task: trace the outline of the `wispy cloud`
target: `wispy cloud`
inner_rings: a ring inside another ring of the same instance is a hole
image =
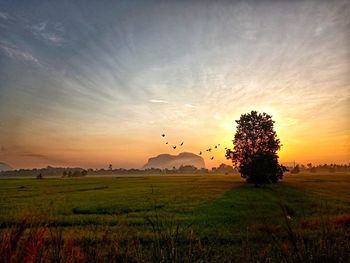
[[[149,100],[149,102],[154,103],[164,104],[168,104],[168,101],[159,99],[153,99]]]
[[[0,12],[0,17],[1,19],[8,20],[10,16],[6,13],[2,12]]]
[[[289,117],[284,119],[283,118],[281,125],[286,126],[288,127],[293,125],[299,122],[299,119]]]
[[[35,63],[36,64],[40,64],[39,61],[35,56],[28,52],[20,50],[19,48],[13,45],[6,43],[0,42],[0,49],[3,53],[12,58],[23,60]]]
[[[31,27],[33,28],[33,29],[40,32],[45,30],[47,23],[48,22],[42,22],[37,24]]]
[[[198,108],[198,107],[191,104],[185,104],[184,106],[187,108]]]
[[[64,42],[64,38],[60,35],[58,33],[62,34],[64,31],[62,24],[56,24],[54,25],[52,30],[51,31],[48,27],[48,22],[45,21],[34,25],[30,27],[32,32],[34,36],[45,41],[46,42],[56,45],[60,45]],[[55,31],[60,31],[57,33],[53,31]]]

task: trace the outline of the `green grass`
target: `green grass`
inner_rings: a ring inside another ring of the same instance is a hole
[[[267,259],[272,255],[277,261],[286,256],[274,250],[287,242],[301,250],[300,258],[309,260],[313,253],[323,254],[327,250],[335,251],[327,258],[337,258],[337,253],[345,256],[350,245],[347,234],[350,218],[350,174],[339,173],[317,174],[306,173],[295,175],[287,174],[281,183],[259,187],[248,185],[236,175],[230,176],[207,175],[203,176],[166,176],[59,178],[46,178],[42,180],[31,178],[14,178],[0,179],[0,232],[4,233],[3,238],[10,237],[5,235],[9,229],[18,229],[23,219],[29,220],[31,226],[36,221],[53,230],[45,231],[45,237],[55,241],[62,234],[65,239],[70,240],[65,246],[78,242],[80,249],[85,249],[86,254],[93,247],[99,253],[103,254],[114,250],[116,246],[128,246],[130,239],[134,240],[130,248],[134,251],[132,255],[142,261],[155,257],[154,261],[164,261],[164,255],[173,262],[177,262],[180,257],[187,257],[187,262],[198,261],[221,261],[223,255],[229,261],[256,261],[251,258],[257,256],[256,260]],[[331,230],[322,229],[323,222],[330,222]],[[317,250],[324,245],[325,240],[334,240],[321,251]],[[313,241],[305,248],[305,235]],[[41,231],[34,228],[35,235],[42,239]],[[288,257],[293,257],[296,251],[288,249]],[[259,247],[259,253],[252,252],[253,247]],[[53,239],[51,231],[59,233]],[[24,239],[24,247],[31,240]],[[106,238],[107,233],[113,233],[112,237]],[[297,258],[288,262],[299,262]],[[102,244],[106,243],[110,244],[105,248]],[[58,248],[59,253],[67,253]],[[345,239],[336,240],[337,236]],[[339,221],[342,227],[338,229]]]
[[[29,179],[4,179],[0,181],[0,222],[2,223],[14,221],[23,214],[34,213],[51,215],[60,223],[66,225],[78,225],[87,223],[91,224],[115,224],[121,221],[126,221],[131,224],[138,224],[143,223],[144,214],[154,208],[155,199],[158,206],[169,213],[176,214],[180,217],[189,215],[192,210],[222,195],[228,190],[238,184],[237,179],[226,177],[219,178],[191,176],[189,177],[136,177],[76,178],[68,179],[48,178],[43,180]]]
[[[163,220],[175,221],[196,226],[199,232],[211,235],[218,235],[229,236],[241,229],[260,220],[267,220],[272,223],[279,223],[283,218],[280,207],[281,203],[289,207],[297,220],[312,216],[316,217],[323,213],[323,207],[327,206],[328,213],[350,212],[350,175],[334,173],[332,174],[309,174],[287,175],[282,183],[258,188],[246,184],[237,176],[205,176],[131,177],[73,178],[69,179],[53,178],[47,178],[40,180],[30,178],[22,179],[1,179],[0,184],[0,225],[4,226],[18,221],[24,216],[30,214],[50,215],[50,219],[63,226],[108,225],[116,225],[122,223],[141,229],[147,224],[144,219],[148,214],[152,213],[155,207],[159,210]]]

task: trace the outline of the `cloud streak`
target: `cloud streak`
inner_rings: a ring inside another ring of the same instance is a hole
[[[1,19],[8,20],[10,17],[7,13],[1,12],[0,13],[0,17]]]
[[[149,102],[159,104],[168,104],[169,102],[165,100],[159,99],[153,99],[149,100]]]
[[[190,108],[194,109],[198,108],[198,107],[191,104],[186,104],[184,105],[186,108]]]
[[[44,21],[46,22],[41,22],[37,24],[30,27],[30,28],[32,32],[37,38],[42,40],[46,42],[46,43],[50,43],[58,46],[63,44],[65,39],[61,36],[65,29],[61,26],[63,25],[57,26],[57,25],[52,28],[54,29],[48,29],[48,22]],[[58,32],[57,33],[52,31],[54,30]],[[61,35],[57,34],[60,33]]]
[[[15,46],[4,42],[0,42],[0,50],[6,55],[11,58],[32,62],[39,65],[40,64],[38,59],[31,54],[31,53],[24,51],[21,50]]]

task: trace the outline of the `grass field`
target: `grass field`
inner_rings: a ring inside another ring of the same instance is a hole
[[[118,233],[118,239],[123,240],[137,239],[153,242],[160,239],[186,236],[186,240],[200,240],[216,252],[211,252],[207,249],[205,255],[211,259],[219,258],[222,250],[228,261],[241,250],[243,245],[248,239],[252,247],[268,244],[272,235],[281,239],[301,229],[310,237],[325,230],[321,225],[326,222],[333,224],[332,229],[335,236],[347,236],[344,242],[349,242],[348,236],[350,217],[350,174],[342,173],[315,174],[306,173],[294,175],[286,174],[282,183],[257,188],[252,185],[248,185],[236,175],[232,176],[209,175],[203,176],[160,176],[124,177],[48,178],[41,180],[32,178],[0,179],[0,225],[2,234],[17,226],[25,219],[40,221],[48,228],[60,229],[63,237],[82,240],[92,238],[97,240],[107,232]],[[344,248],[344,253],[349,252],[349,243]],[[154,255],[145,258],[154,258]]]

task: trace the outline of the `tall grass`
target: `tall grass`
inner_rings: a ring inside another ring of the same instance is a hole
[[[208,256],[210,249],[202,244],[199,236],[195,234],[194,230],[191,228],[192,224],[183,225],[178,221],[174,220],[175,215],[172,216],[168,214],[167,216],[173,217],[169,220],[165,220],[166,216],[160,214],[162,211],[153,195],[153,188],[152,191],[152,195],[153,209],[150,214],[144,216],[145,221],[151,226],[152,232],[152,238],[147,250],[151,252],[148,256],[148,261],[159,262],[198,262],[202,261],[206,262],[209,261]]]
[[[92,229],[83,237],[65,236],[61,227],[45,223],[44,218],[28,217],[12,227],[2,230],[0,238],[0,262],[87,262],[283,262],[290,263],[313,262],[350,262],[350,236],[349,232],[350,214],[343,214],[331,217],[325,216],[324,218],[304,220],[296,224],[290,214],[289,208],[280,203],[281,213],[285,219],[283,225],[279,226],[270,225],[266,222],[248,230],[245,237],[240,240],[240,251],[233,254],[231,245],[222,246],[202,240],[191,226],[183,226],[178,222],[169,220],[165,221],[156,205],[153,212],[145,217],[145,220],[152,230],[152,234],[149,239],[141,238],[125,238],[123,231],[128,231],[127,225],[116,229],[107,228],[103,231],[99,230],[100,235],[96,235],[96,230]],[[257,230],[264,234],[257,240],[251,237],[256,235]]]

